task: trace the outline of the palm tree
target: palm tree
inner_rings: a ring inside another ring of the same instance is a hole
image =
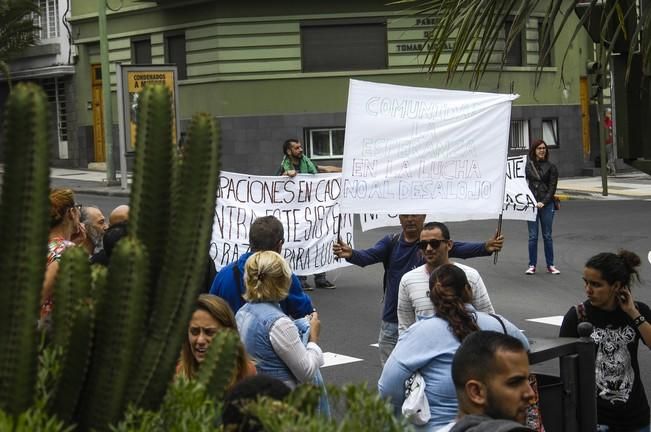
[[[34,24],[34,14],[39,14],[39,8],[37,3],[33,0],[0,0],[0,73],[5,75],[9,81],[9,61],[18,56],[25,48],[34,44],[36,40],[36,33],[39,28]]]
[[[458,72],[470,73],[470,87],[477,88],[491,62],[493,52],[503,51],[501,65],[506,62],[506,54],[525,28],[527,21],[544,11],[545,15],[542,25],[541,40],[551,42],[540,45],[537,79],[540,79],[542,69],[561,33],[569,24],[568,19],[575,14],[580,18],[570,39],[570,45],[582,29],[586,28],[596,45],[594,69],[599,94],[604,85],[605,66],[612,60],[614,65],[612,78],[618,103],[626,105],[625,112],[618,121],[618,154],[638,169],[651,173],[651,128],[647,119],[651,114],[651,98],[648,90],[651,74],[651,0],[396,0],[393,4],[405,5],[435,22],[425,45],[426,63],[430,72],[441,66],[438,62],[444,54],[450,56],[446,70],[448,84]],[[497,42],[504,37],[502,31],[507,21],[512,23],[506,35],[506,49],[496,50]],[[565,57],[560,65],[562,80]],[[569,52],[569,45],[565,49],[565,55]]]

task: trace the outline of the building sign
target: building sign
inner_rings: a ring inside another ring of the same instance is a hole
[[[155,65],[131,66],[123,66],[119,65],[118,72],[120,80],[118,89],[119,95],[118,102],[122,112],[118,119],[122,122],[124,130],[125,148],[126,153],[135,151],[137,120],[137,109],[139,94],[147,84],[164,84],[170,89],[172,96],[173,110],[172,108],[173,120],[172,130],[173,132],[173,143],[177,142],[179,121],[178,116],[178,103],[177,98],[178,92],[176,84],[177,78],[177,71],[175,66]]]

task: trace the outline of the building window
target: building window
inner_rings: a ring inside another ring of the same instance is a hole
[[[165,36],[165,63],[174,64],[177,66],[178,79],[182,80],[187,78],[186,49],[185,33],[176,33]]]
[[[133,64],[152,64],[151,46],[151,42],[149,36],[145,39],[132,39],[131,46],[131,56]]]
[[[301,36],[301,48],[302,68],[303,72],[341,71],[386,69],[388,64],[387,39],[386,21],[354,21],[319,21],[312,23],[302,23],[300,28]]]
[[[317,128],[306,130],[306,138],[309,154],[311,159],[323,159],[342,158],[344,149],[344,128]]]
[[[37,39],[42,40],[59,37],[59,28],[58,5],[56,0],[36,0],[39,8],[39,14],[34,17],[35,24],[40,27],[36,35]]]
[[[558,119],[542,119],[542,138],[549,147],[559,147],[558,132]]]
[[[523,54],[522,33],[519,33],[514,39],[510,48],[505,54],[505,60],[504,64],[507,66],[523,66]],[[505,21],[504,27],[505,33],[505,51],[506,49],[506,42],[514,22],[512,17],[507,17]]]
[[[541,59],[551,44],[550,38],[553,34],[553,27],[550,31],[550,33],[547,38],[545,38],[543,24],[543,20],[538,20],[538,33],[539,55]],[[547,56],[541,64],[543,66],[552,66],[552,49]]]
[[[529,120],[512,120],[511,123],[509,139],[509,149],[514,150],[528,150],[530,145],[529,128]]]

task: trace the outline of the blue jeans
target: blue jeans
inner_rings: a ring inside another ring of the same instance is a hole
[[[379,350],[381,364],[383,367],[386,362],[392,351],[397,343],[398,337],[398,324],[384,321],[382,321],[378,340]]]
[[[609,432],[610,428],[606,425],[597,425],[597,427],[596,432]],[[646,426],[631,432],[651,432],[649,425]]]
[[[551,266],[554,265],[554,259],[552,233],[552,227],[555,210],[554,209],[554,202],[552,201],[542,208],[538,209],[536,221],[527,221],[529,238],[528,243],[529,261],[529,265],[536,266],[537,262],[538,238],[538,225],[540,224],[542,233],[545,256],[547,266]]]

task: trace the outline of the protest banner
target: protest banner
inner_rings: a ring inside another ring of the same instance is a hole
[[[503,219],[529,220],[534,221],[537,215],[536,200],[528,186],[525,174],[525,168],[527,160],[526,154],[521,156],[509,157],[507,162],[506,179],[506,187],[503,210]]]
[[[429,214],[435,210],[439,218],[462,217],[466,220],[496,218],[502,209],[511,107],[511,103],[518,95],[496,94],[409,87],[350,80],[342,176],[342,213],[384,213]]]
[[[297,275],[307,275],[328,271],[349,265],[345,260],[337,260],[332,251],[333,243],[339,238],[353,248],[353,216],[341,214],[338,202],[341,190],[339,174],[298,175],[294,177],[256,176],[221,171],[219,179],[210,253],[218,270],[237,259],[249,250],[249,226],[257,217],[271,215],[279,219],[284,227],[283,256]]]
[[[536,201],[527,184],[525,174],[526,156],[508,157],[506,173],[506,183],[503,208],[503,219],[518,220],[535,220],[537,212],[535,205]],[[360,214],[360,220],[362,231],[383,227],[394,226],[399,226],[400,222],[397,214]],[[436,213],[431,213],[426,216],[426,221],[453,222],[466,220],[461,215],[447,216],[449,217],[441,216]]]

